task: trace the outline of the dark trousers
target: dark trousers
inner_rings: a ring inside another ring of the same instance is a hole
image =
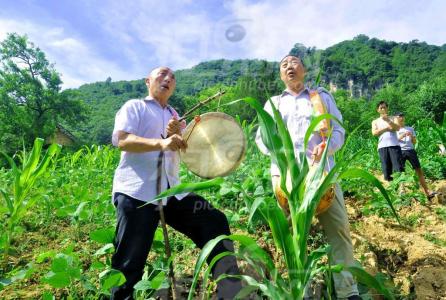
[[[415,170],[421,168],[421,166],[417,153],[414,149],[409,149],[411,150],[402,150],[402,161],[403,167],[408,159],[409,162]]]
[[[112,299],[133,299],[133,287],[142,277],[144,268],[147,258],[160,217],[157,206],[151,204],[138,208],[145,203],[118,192],[113,200],[117,210],[117,225],[115,239],[115,252],[112,258],[112,267],[122,272],[127,280],[122,286],[112,289]],[[180,201],[173,197],[169,198],[168,204],[164,208],[166,223],[175,229],[189,237],[201,249],[210,240],[220,235],[230,235],[228,222],[224,214],[210,205],[206,200],[195,194],[190,194]],[[222,299],[232,299],[242,287],[240,281],[235,279],[223,279],[217,283],[217,298]],[[216,263],[212,271],[214,279],[223,274],[239,274],[235,256],[227,256]],[[207,259],[208,264],[217,254],[227,251],[234,251],[232,241],[224,240],[217,245]]]
[[[402,161],[402,152],[400,146],[393,146],[389,147],[385,147],[378,149],[379,154],[381,162],[381,165],[385,181],[391,181],[392,177],[391,176],[393,172],[404,172],[404,167]]]

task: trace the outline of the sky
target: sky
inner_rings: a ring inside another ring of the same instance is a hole
[[[27,35],[30,41],[44,51],[48,59],[62,76],[63,88],[74,88],[86,83],[103,81],[110,76],[113,81],[139,79],[145,77],[150,70],[161,65],[169,66],[175,70],[189,68],[201,62],[216,59],[264,59],[278,62],[297,42],[309,47],[323,49],[361,34],[381,39],[402,42],[417,40],[440,46],[446,43],[446,24],[444,20],[446,0],[405,1],[311,0],[228,0],[224,1],[210,0],[166,0],[162,1],[144,0],[0,0],[0,41],[9,33],[14,32]]]

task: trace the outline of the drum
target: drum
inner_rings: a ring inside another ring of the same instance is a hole
[[[221,112],[210,112],[197,117],[191,122],[187,126],[183,134],[183,139],[187,142],[188,147],[184,152],[180,150],[180,156],[182,161],[190,171],[200,177],[209,179],[228,175],[237,168],[242,161],[244,157],[246,149],[246,140],[242,128],[233,117]]]
[[[280,176],[273,176],[272,181],[273,189],[277,200],[282,209],[289,215],[289,211],[288,200],[286,197],[286,195],[280,187]],[[335,188],[333,184],[322,197],[316,209],[316,216],[326,211],[331,205],[335,197]],[[288,190],[291,191],[292,187],[291,179],[288,172],[286,184]],[[310,167],[308,176],[312,176],[310,174],[316,170],[316,166]]]

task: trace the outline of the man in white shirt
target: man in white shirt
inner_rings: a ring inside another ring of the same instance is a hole
[[[115,241],[115,252],[112,258],[112,268],[122,271],[127,281],[121,286],[113,289],[111,299],[133,299],[133,287],[142,277],[146,261],[160,217],[156,203],[140,207],[161,192],[180,183],[179,176],[179,156],[178,151],[187,149],[187,145],[180,134],[185,124],[178,122],[178,114],[168,103],[169,97],[173,94],[176,84],[174,73],[168,67],[160,67],[153,70],[146,80],[149,95],[144,99],[128,100],[116,114],[112,143],[122,151],[120,162],[116,170],[113,183],[113,202],[117,210],[117,223]],[[229,235],[230,231],[226,216],[198,195],[191,193],[178,195],[163,200],[165,220],[167,224],[191,238],[200,249],[210,240],[220,235]],[[224,279],[217,283],[217,299],[232,299],[241,288],[240,280]],[[213,269],[213,274],[215,278],[222,274],[238,274],[237,264],[234,256],[227,256],[217,262]],[[232,242],[225,240],[216,246],[209,257],[208,262],[220,253],[234,250]],[[159,163],[160,151],[164,151],[164,158]]]
[[[304,137],[313,116],[313,104],[310,99],[310,90],[304,84],[305,69],[300,57],[288,55],[280,61],[280,73],[281,79],[287,87],[282,94],[271,98],[274,105],[280,113],[291,136],[296,153],[304,151]],[[332,247],[331,260],[336,264],[342,264],[346,266],[354,265],[353,248],[350,235],[348,218],[341,189],[338,184],[335,189],[335,199],[329,209],[317,216],[322,226],[329,243]],[[353,300],[360,299],[357,286],[350,272],[344,271],[333,274],[337,299],[346,299]],[[343,145],[345,130],[339,125],[334,122],[332,135],[328,150],[328,170],[334,166],[333,154]],[[310,137],[306,153],[307,158],[314,162],[320,162],[326,143],[321,135],[315,133]],[[324,88],[317,89],[327,111],[342,121],[342,117],[332,97]],[[272,163],[271,172],[273,184],[279,181],[280,173],[278,166]],[[256,142],[260,150],[265,154],[270,153],[261,140],[260,130],[257,130]],[[270,103],[266,101],[265,110],[272,114],[272,109]]]
[[[414,148],[414,144],[417,142],[415,130],[409,126],[405,126],[405,118],[403,113],[400,112],[396,114],[396,122],[400,128],[397,133],[398,138],[402,153],[402,161],[403,167],[408,160],[416,172],[419,179],[421,185],[426,196],[430,199],[435,196],[436,192],[429,191],[419,159],[417,153]]]
[[[385,181],[391,181],[393,172],[404,172],[404,166],[402,163],[402,154],[396,132],[399,130],[399,126],[394,122],[392,118],[388,116],[388,104],[384,101],[380,101],[377,106],[377,111],[380,115],[380,117],[372,121],[372,134],[379,137],[378,146],[378,151],[381,163],[383,173]]]

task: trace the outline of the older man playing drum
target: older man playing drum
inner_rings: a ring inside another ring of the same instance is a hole
[[[144,99],[128,100],[117,113],[112,138],[113,144],[121,150],[121,159],[115,173],[113,184],[113,202],[117,210],[117,223],[115,241],[115,252],[112,258],[112,267],[122,272],[127,280],[123,285],[112,290],[112,299],[133,299],[133,286],[140,280],[160,217],[159,210],[155,204],[142,205],[155,198],[159,192],[179,184],[179,158],[178,151],[186,149],[187,145],[181,135],[182,124],[178,120],[178,114],[168,103],[169,97],[173,94],[176,84],[174,73],[168,67],[160,67],[153,70],[145,81],[148,89],[148,96]],[[218,236],[230,234],[228,222],[224,214],[210,205],[206,200],[196,194],[190,193],[168,198],[163,201],[163,210],[166,223],[190,238],[200,249],[210,240]],[[217,283],[217,299],[232,299],[242,287],[239,280],[226,278]],[[215,278],[222,274],[238,274],[237,264],[234,256],[226,256],[214,265],[213,274]],[[232,242],[225,240],[217,245],[208,258],[208,263],[219,253],[234,250]],[[158,164],[160,151],[164,152],[163,164]]]

